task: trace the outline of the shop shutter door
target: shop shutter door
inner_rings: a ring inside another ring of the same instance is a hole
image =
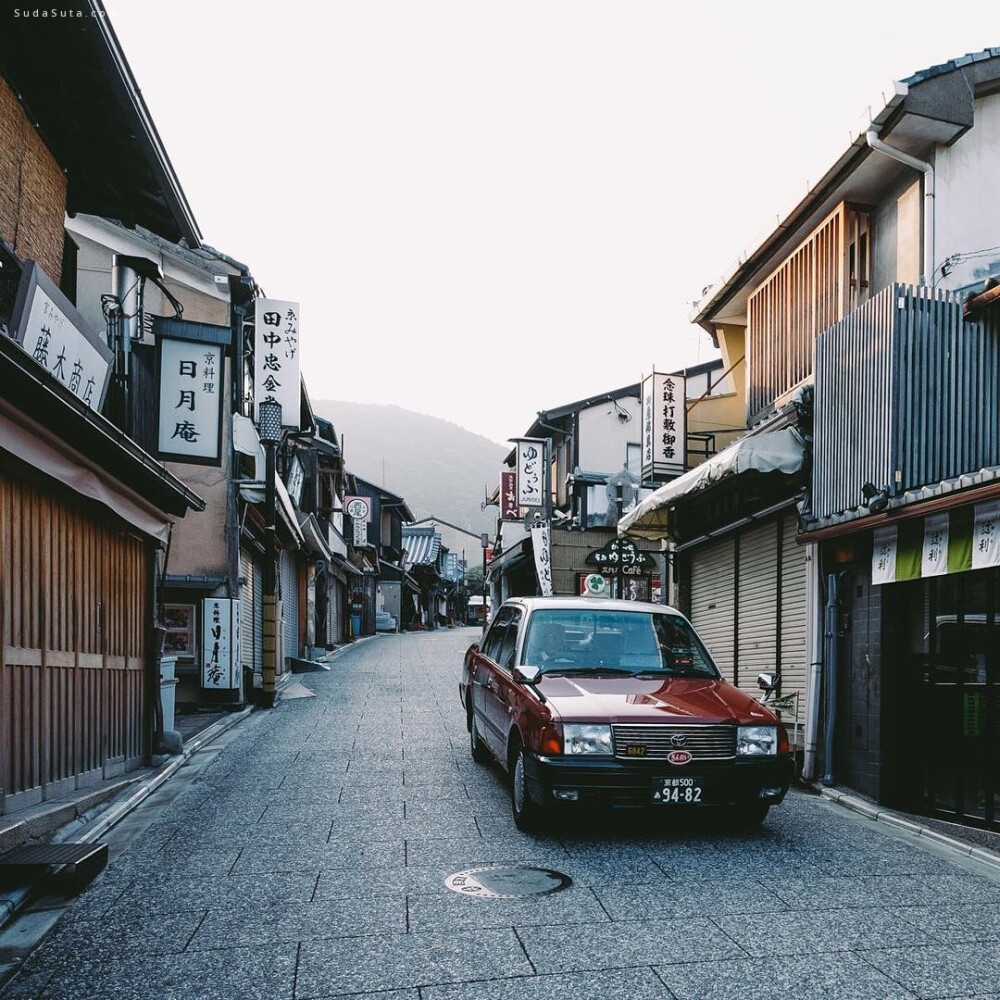
[[[331,580],[329,619],[328,619],[330,632],[329,639],[330,644],[341,644],[343,640],[343,583],[334,577]]]
[[[281,593],[283,620],[283,651],[284,657],[299,657],[299,605],[298,568],[296,556],[288,550],[282,550],[280,559]]]
[[[806,547],[796,542],[797,520],[795,514],[785,514],[782,523],[781,610],[781,697],[799,693],[798,711],[799,733],[801,738],[804,719],[807,669],[806,634],[807,615],[806,598],[806,582],[807,574]],[[781,714],[791,733],[795,721],[794,712]]]
[[[778,525],[777,521],[773,520],[741,532],[739,556],[738,677],[740,688],[755,697],[760,695],[756,680],[760,671],[774,671],[777,663]]]
[[[734,616],[734,538],[727,537],[694,549],[691,555],[691,619],[724,677],[733,680]]]
[[[254,641],[253,660],[254,670],[258,673],[262,671],[262,653],[263,593],[264,589],[262,565],[254,560],[253,569],[253,625],[252,630]]]
[[[254,577],[254,570],[252,558],[246,551],[241,549],[240,558],[240,575],[243,580],[240,590],[241,612],[241,661],[243,665],[252,668],[254,664],[254,632],[255,628]]]

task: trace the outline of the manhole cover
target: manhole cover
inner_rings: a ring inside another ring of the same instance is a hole
[[[446,887],[458,893],[483,899],[509,899],[557,892],[573,884],[570,877],[557,871],[527,866],[509,866],[499,865],[479,867],[458,872],[445,879]]]

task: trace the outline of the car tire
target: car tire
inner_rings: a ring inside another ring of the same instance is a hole
[[[539,830],[543,824],[545,810],[531,798],[527,785],[526,768],[526,756],[523,746],[517,746],[510,771],[512,809],[515,825],[523,832],[534,832]]]
[[[479,764],[486,764],[490,762],[491,758],[490,752],[479,736],[474,711],[469,711],[468,725],[470,736],[470,752],[473,760]]]

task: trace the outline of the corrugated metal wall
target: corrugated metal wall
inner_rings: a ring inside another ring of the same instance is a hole
[[[972,323],[963,321],[961,299],[955,293],[898,285],[890,286],[819,337],[816,346],[816,391],[813,478],[813,512],[821,518],[860,507],[864,482],[900,492],[1000,464],[1000,323],[995,309],[988,319]]]
[[[781,695],[785,697],[799,692],[798,719],[800,725],[804,722],[807,672],[806,655],[807,608],[806,599],[806,583],[807,577],[806,546],[796,543],[797,517],[793,514],[786,514],[782,520],[780,648]],[[794,712],[781,715],[785,722],[794,723]]]
[[[280,580],[283,623],[283,657],[299,657],[299,596],[298,561],[294,553],[288,550],[282,550],[280,554]]]
[[[778,556],[778,538],[777,521],[772,521],[742,531],[739,544],[738,674],[739,686],[755,696],[760,693],[755,680],[760,672],[774,670],[777,662]]]
[[[814,420],[813,511],[820,517],[856,507],[862,502],[861,484],[868,481],[878,486],[891,483],[893,466],[892,441],[893,319],[896,307],[896,296],[892,285],[821,335],[816,342],[816,387]]]
[[[698,547],[691,554],[691,581],[690,592],[691,620],[725,678],[731,681],[733,677],[734,661],[735,594],[735,538],[730,536]]]

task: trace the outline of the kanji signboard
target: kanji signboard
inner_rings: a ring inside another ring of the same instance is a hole
[[[202,655],[202,687],[214,689],[238,689],[240,685],[240,601],[222,598],[207,598],[203,600]]]
[[[259,298],[255,302],[255,350],[254,399],[256,406],[265,401],[276,401],[282,405],[282,425],[298,428],[300,424],[299,323],[299,302]]]
[[[221,452],[224,352],[222,345],[159,337],[160,371],[158,422],[158,453],[161,458],[198,464],[221,465]]]
[[[686,379],[682,376],[654,372],[642,381],[642,479],[681,475],[686,469],[687,448],[686,433]]]
[[[517,486],[516,495],[518,507],[539,508],[544,506],[545,477],[547,473],[545,457],[546,446],[543,440],[525,438],[516,440],[515,445]]]
[[[101,410],[110,375],[113,355],[100,336],[90,329],[85,320],[36,262],[30,261],[25,267],[18,290],[13,316],[12,335],[14,340],[43,368],[86,404],[96,410]]]
[[[517,502],[517,473],[512,470],[501,472],[500,491],[500,507],[502,520],[521,520],[520,508]]]

